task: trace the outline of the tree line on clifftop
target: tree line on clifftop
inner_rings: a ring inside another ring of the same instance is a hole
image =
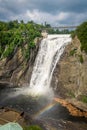
[[[37,37],[41,37],[41,35],[40,31],[41,25],[37,24],[35,24],[35,23],[31,21],[25,24],[22,20],[20,23],[16,20],[13,21],[5,22],[0,21],[0,58],[3,58],[11,56],[15,52],[18,47],[21,47],[23,54],[24,57],[28,59],[29,57],[29,53],[31,48],[33,49],[35,46],[34,39]],[[27,44],[27,48],[24,48],[24,45]]]
[[[81,43],[81,51],[83,51],[87,53],[87,22],[83,22],[82,24],[78,26],[76,30],[72,32],[72,37],[73,39],[76,35],[77,36]]]
[[[66,29],[62,30],[57,29],[53,29],[50,24],[45,23],[44,25],[35,23],[33,21],[29,21],[26,23],[25,24],[23,20],[22,19],[19,23],[18,20],[13,20],[15,21],[7,21],[9,22],[0,21],[0,59],[11,57],[13,55],[14,55],[18,47],[20,47],[22,51],[22,53],[24,57],[24,58],[28,60],[30,56],[30,50],[35,48],[36,45],[35,44],[34,39],[37,37],[41,37],[41,34],[42,30],[46,30],[47,29],[48,34],[69,34],[72,32]],[[83,51],[87,52],[87,22],[85,22],[79,26],[72,34],[72,37],[76,35],[77,35],[81,42],[81,50],[85,50]],[[27,44],[27,48],[23,47],[26,45],[24,44]]]
[[[31,49],[35,48],[35,44],[34,39],[37,37],[41,37],[41,31],[47,29],[48,33],[51,34],[61,34],[59,33],[63,34],[68,33],[70,32],[67,30],[63,30],[59,31],[58,29],[56,30],[51,28],[51,25],[49,24],[41,25],[43,24],[37,24],[32,21],[27,21],[29,22],[25,23],[24,22],[22,19],[19,23],[18,20],[13,20],[15,21],[7,21],[9,22],[0,21],[0,59],[7,58],[15,54],[13,53],[18,49],[16,48],[21,47],[23,55],[26,58],[24,59],[29,59],[30,53],[30,49]],[[27,44],[27,48],[24,48],[24,45]]]

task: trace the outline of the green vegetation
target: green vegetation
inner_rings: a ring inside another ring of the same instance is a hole
[[[75,38],[76,34],[76,29],[75,31],[71,31],[71,35],[72,39]]]
[[[30,21],[26,23],[25,24],[23,20],[22,20],[19,22],[16,20],[13,21],[5,22],[0,21],[0,59],[3,58],[8,58],[10,57],[11,59],[17,50],[19,46],[20,47],[22,51],[22,53],[24,57],[24,58],[28,60],[30,56],[31,49],[34,49],[35,47],[34,39],[37,37],[41,37],[41,31],[43,30],[47,30],[49,34],[66,34],[70,32],[67,30],[63,30],[59,31],[58,29],[53,29],[50,24],[46,24],[46,22],[44,26],[39,24],[37,24],[32,21]],[[27,43],[27,49],[25,46]]]
[[[87,96],[83,95],[81,98],[81,101],[85,103],[87,103]]]
[[[63,29],[59,30],[58,28],[52,28],[50,24],[45,23],[44,29],[46,29],[49,35],[50,34],[70,34],[72,32],[67,29]]]
[[[74,98],[75,98],[75,94],[74,93],[70,91],[71,92],[68,92],[67,96]]]
[[[76,52],[77,48],[76,50],[75,48],[70,51],[70,56],[73,56]]]
[[[70,31],[67,29],[59,30],[59,29],[47,28],[47,32],[50,34],[70,34]]]
[[[79,55],[80,63],[83,63],[84,62],[83,57],[82,55]]]
[[[23,130],[41,130],[43,129],[36,125],[34,126],[28,126],[23,128]]]
[[[26,23],[26,24],[22,21],[19,23],[16,19],[15,21],[5,22],[1,22],[0,20],[0,58],[10,57],[10,56],[14,55],[14,54],[19,46],[20,47],[22,48],[23,56],[25,56],[26,59],[29,59],[30,51],[31,49],[35,47],[34,39],[37,37],[41,37],[41,33],[40,29],[42,26],[43,25],[35,24],[35,23],[31,21]],[[28,47],[25,50],[25,45],[26,43]]]
[[[72,32],[72,38],[76,36],[77,35],[81,43],[81,51],[85,51],[87,54],[87,22],[82,23],[79,27],[78,25],[78,28],[75,30],[77,31]]]

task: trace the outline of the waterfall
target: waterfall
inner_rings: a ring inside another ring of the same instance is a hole
[[[42,40],[40,44],[40,46],[37,57],[36,58],[35,64],[33,70],[30,83],[29,88],[29,94],[30,92],[33,96],[38,95],[42,95],[48,93],[46,94],[50,94],[51,91],[52,93],[52,88],[50,86],[51,81],[53,72],[58,61],[59,61],[60,57],[63,52],[66,45],[70,42],[71,42],[71,38],[70,35],[48,35],[48,37]]]

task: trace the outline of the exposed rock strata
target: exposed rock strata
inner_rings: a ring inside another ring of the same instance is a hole
[[[0,82],[3,86],[3,84],[7,84],[12,86],[16,86],[27,85],[25,84],[29,83],[33,67],[34,63],[39,47],[39,44],[40,40],[39,42],[40,39],[35,41],[36,43],[36,44],[35,48],[31,49],[30,52],[30,57],[28,61],[26,61],[22,53],[22,49],[21,48],[17,48],[17,49],[14,55],[9,59],[4,59],[0,61]],[[26,44],[22,47],[26,49],[27,45]]]
[[[83,111],[83,110],[76,107],[64,99],[56,98],[54,98],[54,102],[55,101],[59,103],[63,106],[67,108],[69,111],[71,115],[79,117],[86,117],[87,119],[87,111]]]
[[[83,52],[81,52],[80,47],[80,42],[76,36],[75,38],[72,42],[71,44],[70,44],[66,47],[64,52],[61,58],[59,63],[57,65],[54,71],[52,80],[51,85],[54,89],[56,94],[64,98],[66,98],[70,101],[73,102],[74,104],[78,106],[78,104],[75,103],[77,101],[77,100],[81,101],[84,100],[84,96],[85,98],[85,103],[87,98],[86,96],[87,94],[87,55]],[[82,102],[79,106],[80,108],[82,106]],[[74,103],[73,101],[74,98],[75,100],[75,102]],[[84,105],[87,106],[87,104]],[[81,59],[82,58],[84,59]],[[87,110],[87,107],[86,108]]]

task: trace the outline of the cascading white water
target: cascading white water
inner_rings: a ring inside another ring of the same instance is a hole
[[[66,45],[70,42],[71,42],[71,38],[70,35],[48,35],[48,37],[42,40],[41,44],[40,45],[39,51],[37,56],[33,70],[30,83],[29,88],[29,93],[33,96],[47,94],[45,93],[50,94],[50,93],[52,90],[50,86],[50,84],[52,77],[53,72],[56,65],[59,60],[61,55],[63,52]]]

